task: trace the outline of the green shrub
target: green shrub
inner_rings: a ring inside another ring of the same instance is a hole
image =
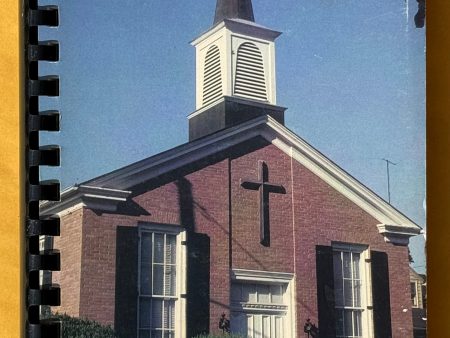
[[[94,321],[79,318],[71,317],[65,314],[57,314],[51,314],[50,318],[57,319],[62,322],[62,338],[117,338],[112,327],[102,325]]]

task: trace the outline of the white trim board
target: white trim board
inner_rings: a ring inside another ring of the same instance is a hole
[[[421,228],[408,218],[342,169],[294,133],[268,115],[259,117],[186,144],[177,147],[83,183],[83,187],[96,187],[93,189],[106,189],[110,191],[121,191],[128,194],[127,189],[140,183],[195,162],[201,159],[225,150],[235,145],[258,136],[262,137],[304,166],[340,193],[378,220],[385,233],[391,232],[403,236],[409,237],[420,233]],[[61,195],[62,202],[66,199],[64,191]],[[42,205],[44,212],[47,207]],[[46,206],[55,205],[50,203]]]

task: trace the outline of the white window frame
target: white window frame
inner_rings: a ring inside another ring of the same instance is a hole
[[[232,269],[231,274],[231,283],[240,283],[261,284],[266,285],[271,284],[280,285],[284,285],[286,288],[283,298],[287,307],[285,318],[286,318],[286,337],[296,337],[296,320],[295,322],[296,314],[295,289],[295,275],[291,273],[252,270],[240,269]],[[275,313],[278,309],[274,309]],[[230,293],[231,291],[231,284],[230,286]]]
[[[140,300],[143,295],[141,295],[141,239],[143,233],[152,233],[172,235],[176,236],[176,285],[175,296],[171,297],[167,297],[167,299],[175,299],[175,326],[174,330],[175,334],[175,338],[186,338],[186,284],[186,268],[187,252],[185,243],[186,239],[186,233],[185,229],[179,226],[172,225],[150,224],[139,224],[138,263],[137,301],[137,336],[140,337]]]
[[[410,281],[410,285],[413,284],[414,284],[415,290],[415,294],[413,299],[412,306],[414,308],[419,308],[419,291],[418,284],[419,284],[417,280],[412,280],[414,281]]]
[[[334,252],[345,252],[358,253],[360,256],[360,260],[359,269],[361,285],[361,292],[360,296],[361,300],[361,304],[360,308],[362,312],[361,319],[362,337],[367,338],[374,338],[373,315],[372,288],[372,284],[370,258],[370,251],[369,247],[365,245],[342,243],[332,243],[333,255],[334,260]],[[340,309],[348,308],[344,306],[342,307],[338,307]],[[349,310],[354,310],[354,308],[348,307]],[[347,336],[336,336],[339,337],[349,337]],[[335,309],[339,309],[336,306]]]

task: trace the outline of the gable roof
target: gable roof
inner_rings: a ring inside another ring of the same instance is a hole
[[[308,169],[380,222],[379,230],[383,235],[394,234],[398,237],[406,238],[420,233],[421,228],[411,220],[349,174],[293,132],[266,114],[238,125],[188,143],[179,146],[85,182],[80,186],[69,188],[61,194],[61,203],[45,202],[41,204],[41,209],[46,212],[59,212],[70,205],[63,206],[70,200],[77,202],[76,193],[82,194],[83,190],[90,189],[90,197],[99,200],[103,197],[108,198],[110,191],[116,198],[119,190],[123,192],[121,198],[131,193],[128,189],[141,183],[204,158],[222,151],[233,146],[258,136],[262,137]],[[92,194],[97,189],[98,195]],[[120,201],[114,197],[115,202]]]

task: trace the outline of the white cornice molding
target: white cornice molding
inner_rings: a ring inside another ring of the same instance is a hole
[[[89,185],[113,187],[117,189],[126,189],[167,172],[184,166],[198,160],[226,149],[234,145],[262,134],[260,130],[268,120],[269,116],[262,116],[241,124],[216,133],[201,139],[192,142],[186,143],[180,146],[130,165],[113,172],[84,183]]]
[[[321,178],[338,191],[365,210],[375,218],[382,223],[391,224],[396,224],[412,228],[418,234],[421,228],[416,224],[404,215],[342,169],[337,165],[290,130],[283,126],[273,119],[269,117],[268,124],[271,128],[265,132],[265,139],[272,139],[272,143],[287,154],[291,154],[291,149],[293,158]]]
[[[293,280],[295,274],[291,273],[282,272],[262,271],[258,270],[236,269],[231,269],[231,279],[239,281],[256,281],[261,282],[284,283],[288,283]]]
[[[399,225],[380,224],[376,226],[378,227],[379,233],[383,235],[386,242],[391,243],[397,245],[401,245],[405,246],[409,244],[409,238],[414,236],[420,233],[420,230],[415,229]]]
[[[45,201],[40,204],[40,213],[43,215],[61,215],[66,214],[69,210],[73,211],[73,208],[87,207],[87,208],[105,211],[116,211],[118,203],[126,201],[131,192],[132,191],[126,191],[93,186],[80,185],[78,186],[70,187],[61,193],[61,197],[59,202],[51,201]]]
[[[233,32],[244,34],[258,38],[267,39],[273,41],[282,34],[281,32],[268,28],[250,21],[239,19],[225,19],[222,22],[212,27],[190,42],[191,45],[195,46],[224,28],[228,29]]]
[[[283,33],[249,21],[236,18],[234,19],[224,19],[225,25],[230,31],[268,40],[273,41]]]
[[[332,187],[371,215],[382,224],[392,224],[400,227],[412,236],[420,233],[421,228],[408,218],[342,169],[298,136],[268,115],[259,117],[192,142],[190,142],[91,180],[84,183],[87,187],[93,185],[93,189],[107,189],[104,191],[122,191],[125,195],[130,193],[127,190],[134,186],[168,172],[179,168],[224,150],[255,137],[261,136],[311,171]],[[382,233],[396,232],[394,228],[388,227]],[[390,237],[399,236],[398,232]],[[66,199],[63,192],[62,200]]]
[[[197,45],[209,37],[213,35],[225,27],[225,24],[222,20],[222,22],[216,25],[210,29],[206,31],[196,38],[189,43],[193,46],[195,46]]]

